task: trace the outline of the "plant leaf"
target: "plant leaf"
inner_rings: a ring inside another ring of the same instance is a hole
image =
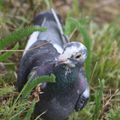
[[[68,17],[66,21],[65,28],[65,34],[68,35],[72,33],[72,31],[76,28],[76,24],[75,23],[72,19],[70,16],[70,18]]]
[[[0,62],[2,62],[9,58],[14,52],[15,54],[15,51],[8,51],[6,52],[1,55],[0,56]],[[19,44],[17,42],[15,45],[11,50],[17,50],[19,48]]]
[[[30,78],[28,81],[25,85],[23,89],[22,96],[25,98],[31,93],[32,89],[36,87],[39,83],[48,82],[55,82],[55,77],[52,73],[49,77],[48,75],[44,76],[38,77],[32,80]]]
[[[31,120],[31,117],[34,110],[34,107],[36,102],[37,101],[33,100],[31,105],[30,106],[29,110],[28,110],[26,115],[24,119],[25,120]]]
[[[96,103],[93,117],[93,120],[98,120],[99,114],[100,111],[102,106],[101,103],[103,95],[104,83],[104,78],[103,80],[99,80],[100,88],[98,91],[96,91],[95,95],[96,93],[95,98],[95,105]]]
[[[92,41],[87,32],[85,28],[79,24],[79,28],[80,32],[82,35],[84,39],[85,46],[87,47],[87,52],[88,52],[87,56],[85,69],[86,71],[87,79],[90,80],[91,72],[91,68],[92,54],[91,50],[92,44],[91,46],[92,42]]]
[[[1,50],[9,44],[13,42],[16,42],[20,40],[24,37],[29,36],[31,34],[33,33],[31,32],[38,31],[43,32],[47,30],[47,29],[43,27],[33,26],[29,26],[31,27],[22,28],[11,33],[11,34],[4,38],[0,40],[0,50]]]

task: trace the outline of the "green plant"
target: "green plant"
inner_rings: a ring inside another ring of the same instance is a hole
[[[41,31],[39,32],[46,31],[46,28],[40,27],[31,26],[31,27],[22,28],[18,30],[16,30],[16,31],[11,33],[11,34],[4,38],[0,40],[0,52],[2,53],[0,57],[0,60],[1,62],[4,61],[14,53],[16,52],[19,47],[19,44],[17,43],[16,44],[11,50],[2,50],[6,47],[8,46],[6,45],[13,44],[15,42],[21,41],[19,40],[21,40],[25,37],[29,36],[29,35],[33,33],[31,32],[37,31]]]

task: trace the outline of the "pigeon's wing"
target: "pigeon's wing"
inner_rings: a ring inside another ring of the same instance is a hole
[[[53,73],[54,64],[52,61],[52,63],[39,66],[37,66],[33,68],[28,76],[29,81],[30,80],[34,80],[36,77],[40,76],[38,77],[45,75],[51,75],[51,73]],[[40,83],[39,85],[41,90],[44,91],[45,87],[46,89],[47,84],[45,81],[44,83]]]
[[[52,66],[54,63],[56,58],[59,54],[55,48],[54,48],[52,44],[47,42],[48,41],[36,41],[38,42],[34,43],[32,47],[30,47],[30,48],[22,58],[20,62],[20,64],[18,72],[17,87],[18,91],[22,91],[21,90],[26,82],[27,82],[29,74],[34,70],[32,69],[39,68],[37,69],[36,69],[39,76],[42,75],[49,74],[49,70],[50,72],[52,68]]]
[[[83,68],[80,69],[79,78],[80,85],[79,88],[79,96],[75,106],[75,110],[77,111],[82,109],[82,107],[83,109],[86,104],[89,98],[89,93],[90,95],[89,90],[89,88],[87,80],[85,76],[85,74]]]

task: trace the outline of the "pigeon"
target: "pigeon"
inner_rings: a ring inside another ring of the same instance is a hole
[[[82,43],[78,42],[69,42],[63,32],[61,19],[58,13],[56,13],[53,9],[51,10],[39,13],[34,19],[34,24],[35,26],[39,26],[46,27],[48,31],[42,32],[38,32],[40,31],[33,32],[29,39],[22,57],[20,63],[18,74],[18,77],[16,86],[18,91],[20,92],[29,78],[33,79],[39,76],[48,75],[54,74],[56,83],[55,81],[54,83],[46,82],[40,84],[40,89],[42,90],[42,94],[39,94],[40,101],[37,102],[35,106],[33,114],[34,118],[35,118],[40,115],[42,119],[49,120],[65,120],[69,118],[73,111],[78,111],[83,109],[87,102],[88,101],[90,92],[89,91],[89,86],[86,77],[84,69],[84,63],[87,57],[87,49]]]

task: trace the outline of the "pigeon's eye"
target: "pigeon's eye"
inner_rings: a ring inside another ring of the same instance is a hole
[[[76,59],[79,59],[81,56],[81,54],[77,54],[79,55],[75,56]]]

